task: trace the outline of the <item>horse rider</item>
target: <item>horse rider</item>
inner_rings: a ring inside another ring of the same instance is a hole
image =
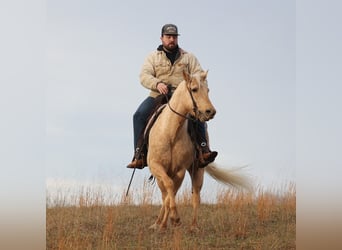
[[[191,75],[195,74],[202,71],[199,61],[193,54],[186,51],[178,46],[178,29],[176,25],[172,24],[166,24],[162,27],[161,34],[161,40],[162,44],[154,51],[148,55],[143,64],[140,75],[141,84],[146,88],[151,90],[149,95],[140,105],[133,116],[134,140],[134,144],[135,154],[132,162],[128,164],[127,168],[136,168],[143,169],[146,165],[146,160],[142,155],[142,143],[141,136],[148,121],[150,115],[155,106],[155,98],[161,95],[170,95],[170,87],[175,88],[184,80],[183,75],[183,70]],[[202,157],[199,167],[204,167],[215,160],[218,153],[209,149],[207,138],[207,127],[205,122],[196,121],[199,137],[196,139],[197,147],[201,149]]]

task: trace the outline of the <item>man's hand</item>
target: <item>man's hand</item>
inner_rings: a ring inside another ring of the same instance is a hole
[[[157,85],[157,87],[158,91],[162,94],[167,94],[168,92],[168,88],[166,84],[162,82],[159,82]]]

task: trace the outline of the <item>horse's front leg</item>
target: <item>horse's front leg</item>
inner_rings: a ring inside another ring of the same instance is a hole
[[[154,162],[154,164],[150,163],[150,168],[151,172],[155,177],[157,180],[158,185],[162,193],[163,200],[163,204],[161,209],[157,220],[154,225],[153,225],[149,228],[155,228],[159,225],[161,230],[165,229],[167,228],[167,224],[170,212],[171,209],[172,213],[172,216],[175,216],[175,202],[174,187],[173,182],[170,178],[165,171],[165,170],[162,165]],[[177,211],[176,213],[176,217],[178,217]]]
[[[176,196],[176,195],[184,179],[185,174],[186,170],[184,169],[180,169],[174,177],[172,178],[174,187],[173,194],[175,198]],[[176,205],[175,204],[174,208],[170,208],[171,210],[170,218],[173,226],[177,226],[181,225],[181,223],[180,219]]]
[[[162,206],[159,212],[157,219],[154,224],[149,227],[149,228],[154,230],[159,229],[160,226],[163,218],[164,218],[165,212],[165,199],[167,195],[167,193],[164,187],[157,180],[159,188],[160,188],[162,196]]]
[[[198,211],[200,203],[200,192],[203,184],[204,170],[205,169],[202,168],[195,170],[191,173],[190,173],[192,177],[192,195],[193,215],[191,228],[191,231],[198,231],[199,229],[197,220],[198,216]]]
[[[163,217],[161,218],[160,229],[161,231],[166,230],[169,216],[170,212],[170,199],[169,195],[167,195],[164,201],[163,206],[164,206]]]
[[[175,199],[175,186],[173,181],[169,176],[165,174],[162,178],[163,186],[164,184],[166,191],[167,189],[167,195],[165,199],[164,205],[165,205],[164,217],[161,224],[161,229],[163,229],[167,227],[167,223],[169,215],[171,220],[172,225],[179,225],[180,223],[180,219],[177,211]]]

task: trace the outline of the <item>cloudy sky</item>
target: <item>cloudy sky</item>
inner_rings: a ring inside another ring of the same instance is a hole
[[[57,183],[105,183],[119,189],[126,188],[132,171],[126,168],[133,154],[132,116],[137,107],[148,94],[148,90],[142,87],[138,77],[144,58],[160,44],[160,29],[166,23],[177,24],[180,33],[179,42],[180,47],[195,54],[204,69],[209,69],[210,97],[217,110],[216,118],[208,123],[212,149],[219,152],[217,163],[228,167],[248,164],[248,172],[260,185],[273,186],[295,180],[295,112],[296,44],[295,1],[191,1],[172,1],[169,5],[158,1],[92,1],[88,0],[76,1],[47,1],[47,42],[46,51],[47,85],[45,97],[46,131],[46,170],[47,186]],[[147,168],[136,172],[135,185],[149,177],[149,172]],[[214,184],[207,176],[204,188]]]

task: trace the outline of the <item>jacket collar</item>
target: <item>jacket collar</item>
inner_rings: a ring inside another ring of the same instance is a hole
[[[164,50],[162,45],[159,45],[157,49],[157,51],[164,52],[166,53],[166,51]],[[179,47],[178,48],[178,52],[181,54],[183,54],[188,53],[186,51]]]

